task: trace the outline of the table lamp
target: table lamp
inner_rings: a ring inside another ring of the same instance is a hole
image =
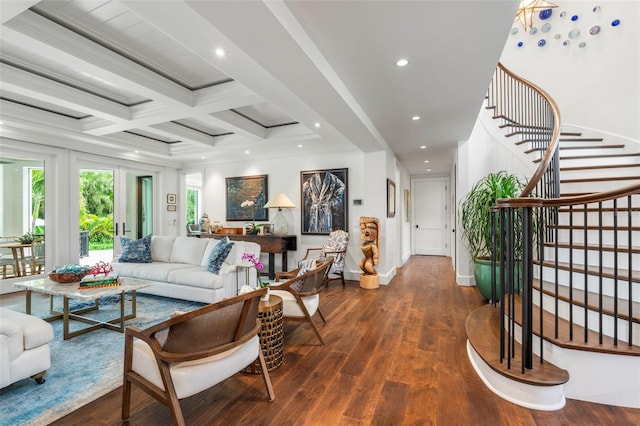
[[[296,208],[295,204],[283,193],[278,193],[265,204],[263,208],[278,208],[278,212],[271,222],[272,226],[272,234],[278,236],[282,236],[287,235],[288,231],[288,224],[286,219],[282,213],[282,208]]]

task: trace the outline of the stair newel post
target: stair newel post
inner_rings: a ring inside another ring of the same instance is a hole
[[[632,325],[633,311],[633,297],[628,296],[628,310],[629,314],[628,318],[628,345],[632,347],[633,337],[633,329]],[[634,241],[632,237],[632,229],[633,225],[632,220],[632,195],[628,195],[627,202],[627,216],[628,240],[629,242]],[[632,260],[632,250],[628,250],[628,276],[627,280],[628,284],[628,295],[632,295],[632,271],[634,270]]]
[[[522,300],[523,305],[522,310],[523,314],[522,323],[522,344],[523,352],[522,357],[523,373],[525,369],[533,369],[533,291],[532,287],[533,275],[533,258],[532,254],[533,242],[532,207],[524,207],[521,212],[522,216],[522,257],[523,279]]]
[[[509,207],[505,209],[507,216],[506,231],[506,246],[505,250],[506,264],[506,270],[507,271],[502,271],[501,287],[507,287],[503,291],[503,295],[506,293],[508,300],[510,324],[510,349],[511,353],[515,358],[515,326],[516,322],[515,313],[515,304],[513,275],[514,267],[514,261],[513,257],[514,247],[514,209]],[[505,273],[506,272],[506,281],[505,278]]]
[[[491,298],[490,303],[495,307],[497,303],[496,278],[496,274],[495,270],[497,262],[496,255],[497,246],[496,241],[496,220],[495,220],[498,210],[497,208],[491,206],[490,211],[491,240],[490,261],[491,259]]]

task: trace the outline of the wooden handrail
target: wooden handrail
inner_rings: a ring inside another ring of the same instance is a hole
[[[550,105],[553,116],[553,128],[549,146],[547,148],[545,154],[538,167],[520,196],[527,197],[531,195],[543,176],[550,164],[559,144],[560,126],[560,114],[558,106],[550,95],[541,88],[525,79],[515,74],[509,70],[500,63],[498,63],[498,68],[515,80],[530,87],[539,93]]]

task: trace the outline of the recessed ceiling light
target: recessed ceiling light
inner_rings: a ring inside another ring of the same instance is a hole
[[[224,57],[226,54],[225,50],[221,48],[216,48],[215,51],[216,56],[220,57]]]
[[[431,161],[427,160],[424,160],[424,163],[428,163]]]
[[[304,146],[301,144],[296,145],[300,148],[301,148]]]
[[[420,116],[413,116],[412,119],[414,121],[420,120]]]
[[[428,167],[427,172],[430,172],[432,170],[429,168]]]
[[[317,128],[321,127],[320,126],[320,123],[318,122],[317,122],[313,125]]]
[[[205,159],[207,158],[204,156],[199,157],[204,160]]]
[[[426,145],[422,145],[421,147],[420,145],[420,149],[426,149]]]
[[[246,154],[250,154],[250,151],[249,150],[245,150],[244,153]]]
[[[396,66],[400,67],[404,67],[404,66],[408,65],[409,61],[406,59],[400,59],[396,62]]]
[[[137,154],[140,152],[137,150],[136,150],[133,152]]]

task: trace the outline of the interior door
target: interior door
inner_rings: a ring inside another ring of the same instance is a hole
[[[413,202],[414,213],[413,216],[414,220],[413,224],[414,236],[414,253],[420,255],[448,255],[448,231],[447,180],[443,179],[416,179],[413,183],[414,204]]]

